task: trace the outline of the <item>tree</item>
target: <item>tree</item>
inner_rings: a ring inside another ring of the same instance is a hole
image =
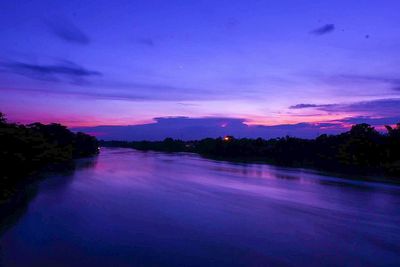
[[[4,113],[0,112],[0,124],[5,124],[7,122],[5,117]]]
[[[384,152],[381,148],[382,148],[382,137],[379,132],[375,130],[375,128],[367,124],[363,123],[364,124],[358,124],[353,126],[342,143],[339,148],[339,159],[344,165],[351,166],[357,168],[363,167],[365,171],[365,168],[375,168],[379,166]]]

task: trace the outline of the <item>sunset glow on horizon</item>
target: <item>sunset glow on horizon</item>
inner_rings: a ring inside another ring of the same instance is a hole
[[[0,29],[2,36],[0,47],[0,111],[6,114],[9,121],[24,123],[41,122],[46,123],[57,122],[73,127],[144,125],[157,123],[157,118],[185,117],[196,119],[218,118],[239,119],[247,126],[270,126],[308,124],[315,127],[322,124],[318,131],[334,127],[339,130],[355,123],[366,122],[379,127],[400,121],[400,78],[397,66],[399,61],[400,23],[397,16],[400,5],[396,0],[383,3],[371,0],[363,6],[343,0],[318,2],[302,1],[237,1],[203,1],[197,2],[171,1],[97,1],[95,10],[90,4],[75,0],[66,2],[43,0],[23,2],[4,1],[0,5],[4,15],[0,17]]]

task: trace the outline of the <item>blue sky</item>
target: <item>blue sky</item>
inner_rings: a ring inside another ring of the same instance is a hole
[[[400,58],[400,22],[398,15],[399,1],[254,1],[73,1],[1,1],[0,31],[2,38],[0,45],[0,108],[12,120],[22,122],[42,121],[46,122],[57,121],[72,126],[125,125],[151,123],[153,118],[183,116],[193,118],[239,118],[249,125],[271,125],[309,123],[338,123],[346,126],[349,121],[365,120],[394,123],[400,109],[400,75],[398,69]]]

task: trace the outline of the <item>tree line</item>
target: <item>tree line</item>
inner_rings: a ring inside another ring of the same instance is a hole
[[[305,139],[288,136],[266,140],[261,138],[254,139],[244,138],[237,139],[230,136],[222,138],[210,138],[194,141],[185,141],[168,138],[162,141],[136,141],[132,142],[110,141],[101,141],[102,146],[128,147],[140,150],[150,150],[170,152],[193,152],[208,157],[232,160],[243,160],[248,161],[255,160],[273,164],[297,167],[309,167],[328,171],[363,174],[379,174],[400,177],[400,123],[394,127],[386,126],[386,133],[381,133],[369,124],[359,124],[352,126],[349,131],[336,135],[321,135],[314,139]]]
[[[24,182],[27,176],[33,172],[50,164],[66,162],[76,158],[94,155],[98,153],[99,144],[96,138],[83,133],[73,133],[64,126],[56,123],[46,125],[39,123],[35,123],[27,125],[8,123],[4,115],[0,112],[0,161],[1,165],[0,170],[0,202],[8,198],[13,194],[18,183]]]

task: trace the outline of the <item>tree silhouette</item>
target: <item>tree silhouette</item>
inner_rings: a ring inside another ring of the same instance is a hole
[[[40,123],[36,123],[25,126],[21,125],[8,123],[3,113],[0,113],[0,196],[0,202],[12,194],[15,186],[26,179],[27,175],[51,163],[56,163],[65,162],[77,157],[88,156],[98,153],[98,141],[94,137],[81,133],[74,133],[68,130],[65,126],[58,124],[53,124],[45,125]]]
[[[6,123],[6,119],[4,114],[1,112],[0,113],[0,124],[5,124]]]

